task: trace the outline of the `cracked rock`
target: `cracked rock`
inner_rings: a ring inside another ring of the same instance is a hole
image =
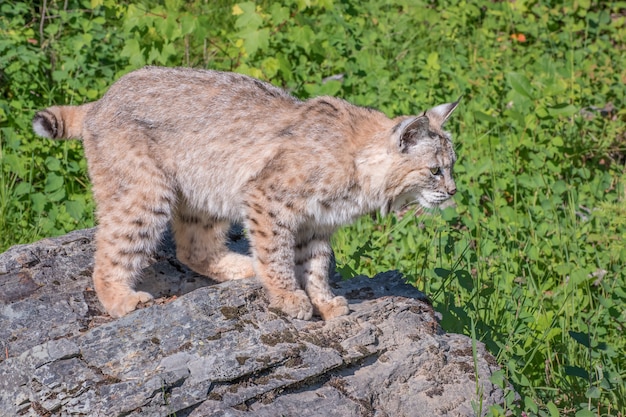
[[[93,228],[27,245],[14,246],[0,257],[0,416],[156,416],[175,415],[179,417],[220,416],[442,416],[473,416],[493,405],[504,403],[504,392],[490,382],[490,375],[498,369],[494,359],[479,341],[475,357],[469,337],[442,332],[434,312],[423,294],[405,283],[398,273],[391,271],[372,278],[359,277],[346,281],[334,280],[335,292],[349,298],[351,314],[325,322],[293,320],[268,306],[268,300],[257,280],[240,280],[218,284],[187,269],[175,259],[173,244],[169,237],[142,276],[141,290],[151,292],[157,299],[117,321],[104,314],[91,287],[90,278],[93,266]],[[239,241],[236,250],[246,251],[245,241]]]

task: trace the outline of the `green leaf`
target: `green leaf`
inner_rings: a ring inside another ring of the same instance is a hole
[[[334,6],[334,0],[318,0],[317,2],[318,6],[324,9],[328,10],[333,8]]]
[[[459,216],[456,210],[456,207],[452,206],[453,207],[447,207],[441,211],[441,218],[447,222],[455,221],[458,221],[459,217]]]
[[[524,402],[525,410],[530,412],[537,413],[538,411],[538,407],[534,399],[529,396],[525,398],[524,397]],[[558,417],[558,412],[556,416],[557,417]]]
[[[131,57],[138,54],[141,54],[141,49],[138,40],[134,38],[133,38],[126,40],[124,47],[120,53],[121,56],[126,57]]]
[[[124,47],[120,53],[121,57],[127,57],[131,66],[138,67],[145,65],[146,61],[143,55],[143,49],[141,48],[138,39],[132,38],[127,40]]]
[[[57,23],[51,23],[47,25],[46,24],[44,31],[46,34],[51,35],[55,35],[56,33],[59,29],[59,24]]]
[[[435,274],[440,277],[442,278],[446,278],[453,272],[447,269],[437,267],[437,268],[434,269]]]
[[[317,90],[317,95],[335,96],[341,89],[341,82],[334,80],[330,80],[326,82],[322,84],[321,84]]]
[[[311,45],[315,36],[315,34],[312,29],[308,26],[296,26],[291,30],[290,37],[292,42],[297,46],[303,48],[305,52],[310,53]]]
[[[281,76],[284,80],[289,81],[293,79],[293,70],[289,61],[283,54],[277,54],[276,57],[279,63],[280,74]]]
[[[616,295],[624,300],[626,300],[626,290],[619,287],[617,287],[613,289],[615,295]]]
[[[559,417],[560,414],[556,405],[551,401],[546,406],[550,414],[550,417]]]
[[[190,14],[183,14],[180,18],[181,35],[185,35],[192,34],[196,29],[198,22],[198,17]]]
[[[562,147],[564,144],[563,138],[559,136],[556,136],[552,138],[552,144],[558,147]]]
[[[531,384],[527,376],[523,375],[518,375],[518,384],[522,386],[531,386]]]
[[[44,209],[45,204],[48,202],[48,198],[43,194],[39,192],[30,195],[30,198],[33,204],[32,207],[36,214],[37,213],[42,213]]]
[[[157,20],[156,29],[164,38],[170,42],[176,40],[182,36],[182,32],[179,24],[177,20],[177,16],[170,14],[169,13],[166,19],[161,19]]]
[[[165,0],[165,5],[166,9],[170,12],[174,11],[180,8],[181,4],[181,0]]]
[[[164,65],[167,64],[169,59],[177,55],[177,51],[176,51],[174,43],[165,43],[162,48],[160,56],[159,62]]]
[[[512,72],[507,74],[507,76],[509,83],[513,89],[515,91],[519,94],[528,98],[531,99],[533,98],[532,93],[532,87],[527,77],[522,74],[516,72]]]
[[[47,193],[46,196],[50,202],[59,202],[65,199],[66,195],[65,190],[64,188],[60,188],[50,193]]]
[[[84,201],[65,201],[64,204],[67,212],[70,216],[76,220],[80,220],[84,217],[85,205]]]
[[[588,372],[584,369],[576,366],[565,366],[564,368],[566,375],[579,377],[588,380],[589,376]]]
[[[455,275],[458,281],[460,286],[471,292],[472,291],[474,287],[474,283],[469,272],[465,270],[456,270]]]
[[[548,107],[548,112],[551,116],[556,117],[561,116],[568,117],[576,114],[579,110],[578,108],[572,105],[566,103],[562,103],[552,107]]]
[[[17,154],[4,154],[1,160],[2,164],[7,166],[11,172],[13,172],[22,178],[26,176],[28,171],[25,165],[25,161],[23,158],[19,158]]]
[[[45,192],[52,192],[57,190],[63,186],[64,182],[64,178],[61,176],[51,172],[47,175],[46,182],[44,189]]]
[[[240,35],[244,41],[244,47],[246,52],[250,57],[257,53],[258,50],[262,50],[268,47],[269,41],[269,29],[263,28],[264,29],[249,31],[251,32],[240,33]]]
[[[242,3],[238,3],[237,5],[242,12],[236,19],[235,26],[239,28],[244,28],[248,31],[254,31],[260,27],[263,23],[263,19],[256,11],[256,6],[254,2],[246,2]]]
[[[33,191],[33,187],[30,183],[26,182],[21,182],[15,187],[13,192],[16,197],[20,197],[20,196],[31,193]]]
[[[588,399],[589,398],[597,399],[601,397],[601,390],[596,386],[592,386],[586,390],[585,395]]]
[[[261,64],[261,67],[266,76],[270,79],[274,77],[278,72],[280,68],[280,64],[279,60],[273,57],[267,57],[269,58],[265,58]]]
[[[15,151],[19,151],[22,143],[21,136],[17,134],[16,130],[13,128],[0,128],[0,137],[2,137],[5,142],[4,145],[6,145],[10,148]],[[0,161],[3,157],[0,153]],[[4,154],[5,159],[9,155]],[[2,106],[2,102],[0,100],[0,106]]]
[[[437,71],[441,69],[440,65],[439,64],[439,54],[436,52],[431,52],[428,56],[426,60],[426,67],[429,69]]]
[[[48,170],[53,171],[59,171],[61,167],[61,165],[60,161],[56,158],[52,157],[48,157],[45,163]]]
[[[485,297],[489,296],[495,292],[495,288],[493,287],[488,287],[481,289],[480,293],[479,293],[481,297]]]
[[[579,268],[578,268],[571,271],[570,278],[571,282],[573,286],[577,286],[583,283],[589,279],[589,274],[586,270]]]
[[[480,111],[474,111],[474,116],[477,120],[484,121],[491,123],[496,123],[497,119],[494,117],[490,115]]]
[[[269,11],[271,16],[272,22],[275,25],[281,24],[289,19],[290,15],[289,9],[280,5],[279,3],[274,3],[270,6]]]
[[[161,61],[161,53],[159,49],[157,47],[153,46],[150,50],[150,51],[146,60],[147,64],[152,64],[157,63]]]

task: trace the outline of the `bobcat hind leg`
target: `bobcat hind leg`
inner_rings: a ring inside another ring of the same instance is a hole
[[[173,220],[173,227],[177,250],[176,253],[179,260],[195,272],[212,278],[220,282],[237,279],[249,278],[255,276],[253,265],[251,257],[230,251],[226,246],[226,237],[230,224],[226,221],[220,220],[180,207]]]

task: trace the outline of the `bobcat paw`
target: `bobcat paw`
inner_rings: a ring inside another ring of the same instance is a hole
[[[105,300],[101,299],[101,301],[109,315],[115,318],[121,317],[136,309],[137,303],[146,302],[152,299],[152,295],[146,292],[138,291],[131,291],[124,294],[117,294],[112,298]]]
[[[254,270],[252,257],[230,252],[224,256],[217,262],[215,266],[210,267],[209,277],[215,269],[215,275],[219,275],[223,280],[232,280],[250,278],[256,275]]]
[[[344,297],[340,296],[336,296],[329,301],[324,303],[316,304],[316,310],[323,319],[324,320],[329,320],[336,317],[346,315],[350,312],[348,305],[348,301]]]
[[[256,275],[254,270],[252,257],[230,252],[225,254],[220,258],[211,260],[195,261],[180,250],[177,254],[178,259],[192,270],[202,275],[207,276],[219,282],[223,282],[231,280],[251,278]]]
[[[303,290],[298,290],[294,292],[282,292],[279,294],[271,294],[271,306],[278,308],[291,317],[304,320],[310,320],[313,314],[313,307],[309,298]]]

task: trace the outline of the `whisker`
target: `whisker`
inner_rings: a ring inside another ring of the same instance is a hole
[[[418,198],[404,204],[399,208],[395,211],[397,216],[400,218],[402,218],[408,214],[412,209],[413,213],[413,216],[417,217],[424,214],[424,209],[419,202]]]

